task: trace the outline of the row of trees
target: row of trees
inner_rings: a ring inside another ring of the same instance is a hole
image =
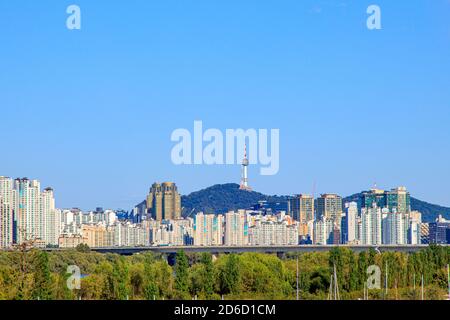
[[[113,254],[102,254],[91,252],[86,248],[49,253],[38,250],[0,253],[0,299],[103,299],[110,300],[143,299],[216,299],[295,299],[298,291],[300,299],[327,299],[331,278],[335,265],[341,299],[354,299],[363,298],[364,288],[368,278],[367,269],[371,264],[380,267],[382,288],[369,290],[370,299],[421,299],[421,280],[423,275],[425,299],[445,299],[447,290],[447,265],[450,259],[450,249],[446,247],[431,246],[425,250],[411,254],[396,252],[377,253],[373,249],[367,252],[355,253],[347,249],[337,248],[327,252],[315,252],[279,257],[275,255],[251,253],[221,255],[215,257],[208,253],[187,255],[182,251],[178,252],[173,266],[169,265],[165,257],[149,253],[124,257]],[[71,265],[77,265],[81,271],[81,286],[72,290],[67,286],[70,275],[66,268]],[[386,280],[386,268],[388,276]]]

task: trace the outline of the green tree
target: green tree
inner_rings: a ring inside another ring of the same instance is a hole
[[[37,251],[34,260],[34,284],[32,294],[33,299],[48,300],[52,299],[52,290],[51,274],[49,268],[49,262],[48,253],[44,251]]]
[[[142,297],[144,288],[144,272],[145,268],[143,263],[134,263],[129,266],[130,282],[131,292],[133,299],[136,298]]]
[[[348,285],[349,291],[354,291],[358,289],[358,265],[357,261],[353,252],[350,252],[349,269],[349,280]]]
[[[238,292],[239,288],[240,288],[241,276],[239,265],[239,257],[235,254],[231,254],[227,256],[225,264],[221,274],[221,288],[223,293],[234,293]]]
[[[201,257],[201,262],[204,266],[203,271],[203,290],[206,296],[206,298],[210,298],[214,293],[215,279],[215,271],[213,263],[211,254],[207,253],[203,253]]]
[[[367,279],[367,269],[369,265],[367,261],[367,253],[365,252],[360,252],[358,256],[358,279],[359,287],[362,288]]]
[[[175,272],[175,288],[180,298],[186,297],[189,289],[189,283],[188,272],[189,264],[188,259],[184,251],[181,250],[176,253],[176,261],[174,270]]]
[[[86,253],[90,252],[90,249],[88,245],[83,243],[79,244],[78,244],[76,248],[76,251],[84,253]]]
[[[122,300],[128,299],[129,291],[128,282],[129,284],[129,273],[128,266],[125,259],[121,256],[114,264],[113,273],[114,291],[114,295],[115,299]]]
[[[330,274],[328,269],[324,267],[318,269],[311,274],[310,281],[309,292],[313,294],[317,294],[326,292],[327,291],[330,284]]]

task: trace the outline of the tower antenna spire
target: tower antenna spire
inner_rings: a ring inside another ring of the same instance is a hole
[[[248,182],[248,169],[249,161],[247,157],[247,146],[248,145],[244,144],[244,157],[242,161],[242,173],[240,187],[239,189],[249,191],[253,190],[249,187]]]

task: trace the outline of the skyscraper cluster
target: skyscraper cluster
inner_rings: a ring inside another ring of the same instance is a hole
[[[55,202],[53,190],[50,188],[41,189],[39,181],[26,178],[20,178],[13,180],[11,178],[0,176],[0,247],[9,247],[14,243],[22,243],[25,241],[32,241],[36,246],[53,245],[57,246],[58,242],[60,221],[60,210],[55,208]]]
[[[314,201],[311,196],[305,195],[294,196],[289,199],[288,207],[289,215],[300,222],[300,236],[311,241],[315,244],[353,244],[368,245],[395,244],[400,245],[421,243],[421,213],[411,210],[409,193],[404,186],[387,191],[378,189],[373,189],[363,193],[359,203],[352,201],[343,204],[341,197],[335,194],[323,194]],[[316,210],[314,210],[314,203],[316,203]]]

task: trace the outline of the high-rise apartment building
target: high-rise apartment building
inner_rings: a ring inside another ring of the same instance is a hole
[[[14,227],[13,218],[13,183],[11,178],[0,176],[0,248],[7,248],[11,246],[13,242],[13,225]]]
[[[308,221],[314,220],[314,198],[310,195],[301,194],[291,197],[288,201],[288,214],[295,220],[305,225]]]
[[[41,194],[41,202],[40,200],[41,208],[41,214],[44,221],[41,237],[45,242],[46,244],[55,246],[58,245],[58,239],[61,232],[61,219],[60,217],[61,211],[55,207],[55,201],[53,189],[47,187]]]
[[[16,234],[18,243],[22,243],[24,241],[32,239],[44,239],[44,232],[45,224],[44,217],[41,205],[40,184],[38,180],[30,180],[27,178],[19,178],[14,181],[15,196],[16,200],[15,205],[15,218],[17,227]]]
[[[395,245],[393,244],[403,245],[408,243],[409,217],[409,215],[405,213],[389,212],[384,212],[382,215],[382,244]],[[383,211],[387,211],[386,207]]]
[[[176,184],[171,182],[165,182],[161,184],[157,183],[153,184],[147,197],[146,203],[147,207],[147,213],[151,215],[152,218],[158,221],[174,219],[181,219],[181,198],[178,192]]]
[[[343,227],[341,232],[342,234],[343,243],[356,244],[358,239],[358,225],[357,221],[358,217],[358,206],[356,202],[345,203],[345,218],[343,222]]]
[[[361,244],[366,245],[377,245],[382,244],[382,209],[378,207],[374,204],[372,208],[362,208],[361,213]]]
[[[333,235],[334,227],[334,219],[330,218],[325,217],[327,216],[323,216],[319,219],[314,221],[313,242],[315,244],[319,245],[323,245],[332,244],[334,241],[334,233]]]
[[[154,220],[149,220],[145,221],[145,224],[148,225],[150,236],[149,241],[151,245],[193,245],[193,221],[192,217],[187,219],[171,220],[165,220],[161,222]]]
[[[239,210],[236,212],[231,211],[225,214],[225,228],[224,241],[226,246],[242,246],[248,244],[248,227],[246,214],[244,210]]]
[[[194,245],[203,246],[217,246],[223,244],[223,226],[224,222],[223,215],[208,214],[204,214],[201,212],[196,214],[194,218]]]
[[[269,246],[276,245],[280,246],[285,245],[298,245],[298,229],[297,222],[290,224],[286,221],[263,221],[259,220],[254,225],[249,228],[249,245],[258,245]]]
[[[39,181],[25,178],[13,180],[5,177],[0,177],[0,194],[1,208],[0,227],[4,246],[10,246],[12,242],[21,243],[24,241],[33,239],[41,245],[58,245],[58,239],[60,231],[60,212],[55,207],[54,193],[52,189],[48,188],[41,192]]]
[[[421,244],[421,234],[422,216],[421,212],[417,211],[412,211],[409,215],[409,222],[408,239],[408,243],[411,244],[415,245],[417,244]]]

